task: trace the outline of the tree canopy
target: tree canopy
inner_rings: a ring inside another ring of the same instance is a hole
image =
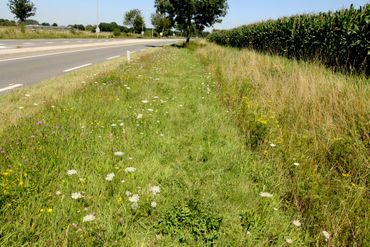
[[[35,15],[36,11],[36,8],[33,3],[29,0],[9,0],[8,5],[8,6],[10,9],[11,13],[15,15],[17,19],[21,22],[25,22],[26,19],[30,17]]]
[[[133,29],[134,32],[139,33],[145,29],[145,25],[144,18],[140,10],[138,9],[134,9],[125,13],[124,20],[124,25],[126,25]]]
[[[157,13],[153,13],[151,16],[151,22],[155,29],[158,33],[164,33],[164,35],[168,35],[170,34],[170,30],[172,27],[172,23],[170,19],[166,16],[162,14]]]
[[[224,17],[226,15],[228,7],[227,0],[155,0],[155,5],[157,13],[164,15],[170,19],[172,23],[176,28],[185,32],[187,39],[188,43],[191,35],[196,31],[203,31],[206,27],[210,27],[217,23],[221,22],[221,17]]]

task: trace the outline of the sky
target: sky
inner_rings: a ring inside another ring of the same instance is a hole
[[[97,23],[97,2],[99,1],[99,22],[116,22],[122,26],[124,12],[138,7],[142,11],[145,18],[147,27],[151,27],[150,20],[151,13],[155,12],[153,0],[31,0],[37,8],[36,16],[30,17],[40,22],[57,23],[58,25],[79,24],[88,25]],[[274,19],[285,16],[306,13],[313,13],[323,11],[336,10],[350,6],[351,3],[358,7],[370,2],[369,0],[228,0],[229,7],[228,14],[223,18],[223,22],[214,26],[217,29],[226,29],[235,27],[268,19]],[[13,19],[14,17],[10,12],[7,4],[9,0],[0,0],[0,18]]]

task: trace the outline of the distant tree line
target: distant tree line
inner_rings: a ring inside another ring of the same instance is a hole
[[[212,26],[216,23],[221,22],[221,18],[225,16],[228,8],[227,0],[184,0],[180,1],[176,0],[155,0],[154,4],[157,11],[151,15],[151,22],[154,28],[151,31],[153,36],[169,36],[174,33],[185,35],[188,43],[191,36],[205,37],[209,34],[203,30]],[[140,33],[144,34],[146,30],[146,24],[141,10],[137,9],[133,9],[123,14],[123,26],[119,25],[115,22],[107,23],[102,22],[98,25],[101,32],[113,32],[113,36],[119,36],[123,33]],[[24,30],[25,25],[36,25],[58,27],[57,23],[50,24],[45,22],[40,24],[39,22],[28,18],[36,14],[36,8],[30,0],[8,0],[8,6],[11,12]],[[96,32],[96,25],[89,25],[85,26],[81,24],[74,24],[67,26],[73,30],[89,31]],[[14,26],[17,22],[4,19],[0,19],[0,26]]]

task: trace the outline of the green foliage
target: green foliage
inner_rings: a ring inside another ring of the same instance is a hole
[[[0,26],[16,26],[16,22],[11,20],[4,19],[0,19]]]
[[[118,37],[121,35],[121,30],[118,28],[117,28],[113,30],[113,36]]]
[[[171,20],[163,14],[153,13],[151,16],[151,22],[155,29],[158,33],[162,33],[161,32],[166,36],[170,35],[172,26]]]
[[[145,23],[144,18],[142,14],[141,10],[137,9],[133,9],[125,13],[124,20],[124,25],[126,25],[132,28],[134,32],[139,33],[141,33],[141,31],[145,31]]]
[[[9,0],[8,5],[12,14],[14,14],[16,17],[20,22],[24,22],[27,18],[35,15],[36,11],[36,9],[33,3],[29,0]]]
[[[203,31],[206,27],[210,27],[217,23],[221,22],[221,17],[224,17],[226,15],[228,6],[227,0],[205,0],[201,1],[191,0],[186,0],[182,1],[176,0],[155,0],[155,6],[158,13],[167,17],[171,22],[171,26],[176,26],[176,28],[185,32],[187,38],[187,42],[189,42],[191,36],[196,30]]]
[[[343,70],[351,72],[360,72],[370,75],[369,55],[370,45],[369,47],[370,27],[370,3],[358,9],[352,7],[335,12],[323,13],[311,15],[302,15],[270,21],[244,26],[231,30],[217,31],[211,34],[208,39],[218,44],[242,48],[250,48],[262,52],[267,52],[292,58],[307,60],[318,60],[323,63],[338,70]]]
[[[26,25],[39,25],[39,22],[36,20],[30,19],[28,19],[25,21]]]
[[[178,239],[182,243],[188,243],[192,241],[203,241],[208,244],[213,244],[215,240],[219,237],[219,232],[222,220],[221,216],[214,212],[211,207],[194,199],[190,199],[184,204],[175,206],[161,217],[158,223],[158,228],[160,233],[169,235]]]

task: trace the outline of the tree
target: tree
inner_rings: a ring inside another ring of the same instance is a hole
[[[29,0],[9,0],[8,5],[12,14],[14,14],[18,20],[22,23],[29,17],[34,16],[36,12],[36,9],[33,3]]]
[[[57,23],[53,23],[52,26],[54,27],[58,27],[58,24]]]
[[[140,32],[145,30],[145,24],[144,19],[140,10],[138,9],[134,9],[125,13],[124,20],[124,25],[126,25],[132,28],[136,33],[140,33]]]
[[[155,0],[155,5],[157,13],[163,14],[168,17],[171,21],[173,25],[176,25],[177,29],[181,30],[185,32],[187,38],[186,42],[189,42],[192,34],[196,31],[202,32],[207,27],[212,27],[216,23],[221,23],[221,17],[224,17],[226,15],[228,7],[227,0]]]
[[[171,24],[171,20],[169,18],[162,14],[157,13],[153,13],[151,16],[151,22],[152,24],[155,28],[158,33],[163,32],[166,36],[170,34],[170,30],[172,26]]]

